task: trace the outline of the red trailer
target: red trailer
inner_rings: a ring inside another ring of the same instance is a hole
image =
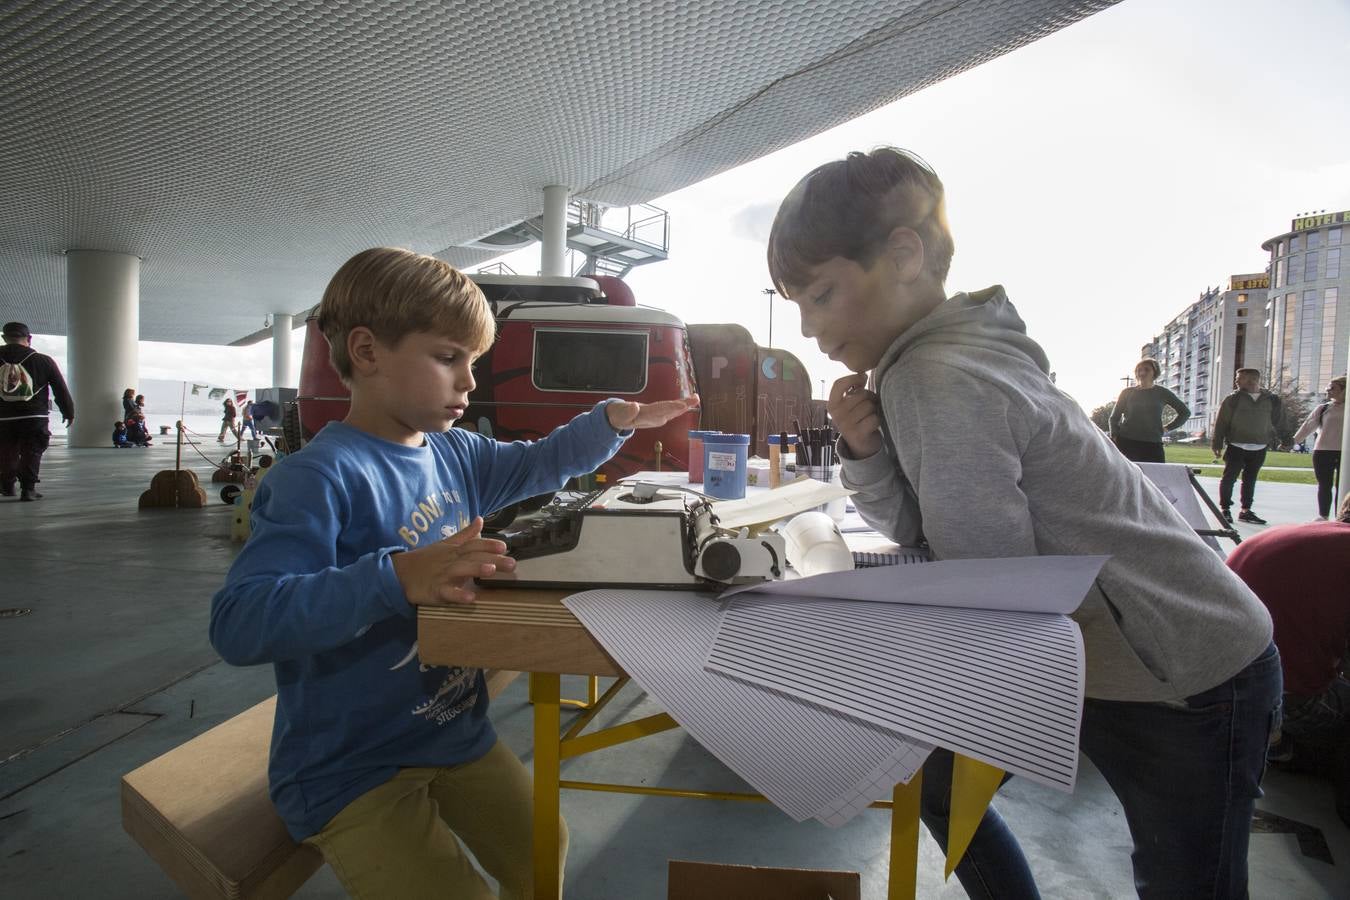
[[[618,279],[472,275],[491,303],[499,332],[493,346],[478,362],[467,414],[456,427],[472,428],[501,441],[538,439],[608,396],[646,402],[692,396],[696,391],[694,367],[685,326],[679,318],[661,310],[633,305],[631,291]],[[328,343],[318,328],[316,307],[308,314],[297,404],[287,417],[288,445],[300,446],[328,422],[346,416],[349,393],[330,364]],[[599,471],[610,479],[654,468],[683,470],[688,468],[688,431],[698,427],[698,411],[692,411],[660,428],[637,431]]]

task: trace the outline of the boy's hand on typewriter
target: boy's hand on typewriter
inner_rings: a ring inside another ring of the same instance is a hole
[[[854,457],[861,459],[872,456],[882,448],[878,399],[876,394],[866,388],[867,378],[866,374],[854,374],[838,379],[832,386],[827,404],[827,411],[832,422]]]
[[[700,400],[697,394],[692,397],[644,404],[630,401],[614,401],[607,404],[605,411],[610,425],[617,431],[645,428],[658,427],[691,410],[699,408]]]
[[[515,568],[515,560],[505,555],[507,547],[501,540],[482,538],[483,518],[477,517],[470,525],[448,538],[418,549],[394,554],[390,557],[397,577],[411,605],[471,604],[476,596],[471,583],[474,578],[489,576],[499,570],[509,571]]]

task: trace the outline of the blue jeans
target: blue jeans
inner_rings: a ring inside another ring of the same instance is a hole
[[[1279,656],[1273,644],[1246,668],[1228,681],[1176,704],[1086,700],[1079,746],[1101,772],[1123,806],[1134,844],[1132,860],[1137,893],[1146,898],[1241,898],[1247,893],[1247,854],[1251,819],[1264,769],[1267,744],[1277,717],[1282,688]],[[1034,898],[1039,896],[1019,844],[991,805],[955,874],[971,898]],[[943,761],[936,752],[924,770],[922,813],[925,824],[944,848],[950,789],[950,754]]]

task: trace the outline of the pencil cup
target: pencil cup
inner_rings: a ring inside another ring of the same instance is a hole
[[[804,467],[798,466],[799,470],[803,469],[809,477],[821,481],[834,484],[840,484],[842,465],[835,464],[830,466],[820,465],[808,466]],[[846,498],[841,497],[814,508],[814,510],[825,513],[836,523],[841,522],[846,514]]]

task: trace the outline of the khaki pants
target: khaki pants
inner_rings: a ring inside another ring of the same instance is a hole
[[[455,900],[490,900],[497,896],[474,867],[464,848],[470,849],[484,869],[501,883],[500,898],[526,900],[532,896],[532,777],[514,754],[499,741],[480,760],[449,768],[403,768],[391,780],[355,799],[307,842],[317,846],[350,895],[361,900],[448,898]],[[559,872],[566,857],[568,840],[565,822],[559,821]]]

